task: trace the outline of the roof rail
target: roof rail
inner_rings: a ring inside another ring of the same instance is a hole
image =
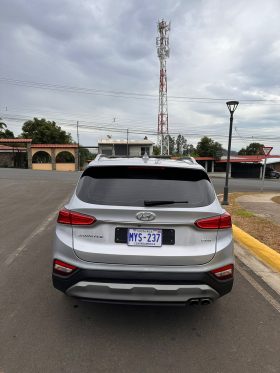
[[[172,159],[172,156],[170,155],[152,155],[151,158],[162,159]]]
[[[94,161],[98,161],[97,162],[101,160],[101,158],[105,158],[109,159],[116,158],[120,158],[117,156],[108,155],[102,154],[97,154],[97,155],[94,160]]]
[[[179,161],[186,161],[190,162],[194,164],[197,164],[197,162],[194,158],[190,156],[186,156],[178,158],[175,157],[175,158],[170,155],[151,155],[150,158],[161,159],[173,159]],[[118,155],[111,155],[99,154],[95,157],[95,161],[99,161],[103,158],[111,159],[118,158],[144,158],[141,156],[136,156]]]
[[[197,162],[193,157],[189,156],[187,156],[179,158],[176,160],[181,161],[188,161],[194,164],[197,164]]]
[[[139,155],[135,156],[119,155],[110,155],[98,154],[95,158],[96,161],[98,161],[102,158],[112,159],[117,158],[142,158],[144,157]],[[149,156],[146,152],[145,154],[150,158],[167,159],[171,159],[171,156],[155,156],[153,155]]]
[[[100,159],[101,158],[105,156],[102,154],[97,154],[97,155],[94,160],[94,161],[98,162]]]

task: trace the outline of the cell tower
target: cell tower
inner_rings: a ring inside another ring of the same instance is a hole
[[[158,124],[158,142],[160,146],[161,151],[161,155],[169,155],[169,148],[168,125],[168,115],[167,92],[167,81],[166,62],[166,58],[168,58],[170,53],[169,44],[169,39],[170,23],[171,22],[167,23],[163,20],[158,22],[158,36],[156,40],[157,52],[160,62],[160,71],[159,94],[159,101]]]

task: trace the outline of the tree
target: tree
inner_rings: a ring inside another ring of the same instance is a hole
[[[3,122],[1,118],[0,119],[0,138],[6,138],[6,139],[10,138],[14,138],[14,133],[8,129],[7,130],[7,125]],[[4,129],[5,127],[5,131]]]
[[[0,120],[0,130],[2,130],[8,126],[3,122],[2,118],[1,117]]]
[[[183,135],[179,134],[177,137],[176,142],[175,140],[176,146],[176,153],[180,155],[185,154],[185,153],[187,149],[187,141]]]
[[[155,145],[153,148],[153,155],[159,156],[161,151],[160,146]]]
[[[238,153],[238,155],[254,155],[263,154],[262,147],[265,145],[258,143],[250,143],[246,148],[242,148]]]
[[[203,157],[213,157],[218,158],[222,155],[223,149],[221,144],[217,142],[206,136],[203,136],[199,142],[198,142],[196,150],[198,156]]]
[[[171,155],[175,153],[175,138],[170,136],[171,135],[165,135],[168,136],[169,140],[169,154]]]
[[[80,167],[83,167],[86,161],[95,159],[96,155],[96,154],[91,153],[87,148],[80,148],[79,151]]]
[[[0,131],[0,138],[10,139],[15,137],[13,132],[8,129],[4,130],[6,131]]]
[[[197,156],[196,148],[192,145],[194,144],[187,144],[186,149],[184,153],[184,155],[188,155],[193,157]]]
[[[170,135],[164,135],[164,139],[166,139],[166,136],[168,136],[169,140],[169,154],[171,155],[175,153],[175,138],[170,136]],[[153,149],[153,155],[160,155],[161,153],[161,147],[159,146],[154,146]]]
[[[29,120],[24,123],[22,129],[22,138],[31,138],[34,144],[38,143],[47,144],[45,143],[54,144],[66,144],[73,143],[72,139],[71,134],[63,130],[53,121],[48,121],[44,118],[41,119],[35,118],[33,120]]]

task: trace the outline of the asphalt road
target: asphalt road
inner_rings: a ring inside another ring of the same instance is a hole
[[[262,185],[262,181],[258,179],[238,179],[232,178],[234,179],[229,179],[229,193],[234,192],[260,192]],[[280,179],[265,179],[264,184],[264,192],[280,192]],[[225,181],[224,178],[213,178],[212,181],[217,193],[223,193]],[[211,174],[208,175],[211,177]]]
[[[231,293],[210,306],[177,308],[162,307],[103,305],[82,302],[69,298],[51,287],[51,245],[55,220],[55,213],[72,192],[78,176],[74,173],[64,173],[0,169],[1,196],[0,201],[0,339],[0,373],[67,372],[204,372],[280,372],[280,313],[267,299],[271,298],[279,302],[279,297],[239,261],[234,289]],[[259,181],[233,180],[230,191],[247,190],[258,191]],[[266,187],[279,192],[280,183],[268,179]],[[215,179],[214,183],[219,194],[223,189],[223,180]],[[252,286],[252,282],[248,282],[248,275],[259,286]],[[263,298],[261,289],[265,289],[269,297]]]

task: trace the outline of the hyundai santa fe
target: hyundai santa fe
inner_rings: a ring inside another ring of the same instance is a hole
[[[231,217],[220,205],[211,182],[204,168],[192,158],[179,160],[148,158],[112,158],[98,155],[96,160],[91,162],[81,176],[75,191],[70,201],[58,214],[53,253],[53,283],[54,287],[70,296],[102,302],[126,302],[172,304],[208,304],[231,291],[233,283],[234,262]]]

